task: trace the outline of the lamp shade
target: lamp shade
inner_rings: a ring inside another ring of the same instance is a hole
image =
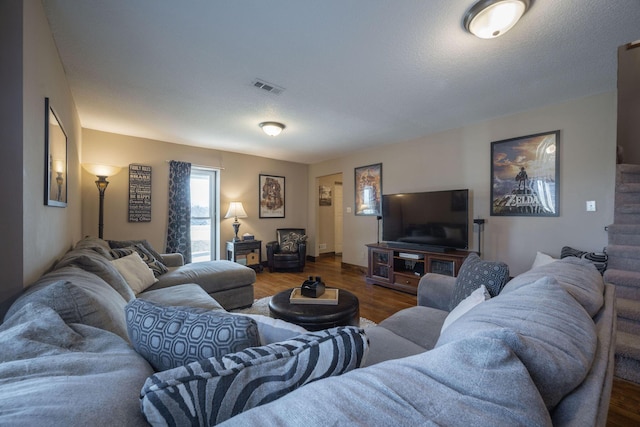
[[[281,123],[275,122],[263,122],[259,124],[259,125],[266,134],[270,136],[276,136],[280,134],[285,127],[285,125]]]
[[[229,208],[225,216],[225,218],[229,218],[233,217],[236,218],[246,218],[248,217],[243,207],[242,202],[231,202],[229,206]]]
[[[464,27],[471,33],[480,38],[489,39],[497,37],[505,33],[515,25],[528,9],[530,4],[530,0],[481,0],[474,5],[466,14],[464,18]]]
[[[116,166],[96,164],[86,163],[81,166],[90,173],[96,176],[101,177],[101,176],[106,177],[112,176],[118,173],[123,168]]]

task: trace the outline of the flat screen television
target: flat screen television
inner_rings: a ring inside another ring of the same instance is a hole
[[[383,195],[382,202],[382,240],[391,246],[440,251],[455,249],[469,249],[469,223],[468,190],[454,190]]]

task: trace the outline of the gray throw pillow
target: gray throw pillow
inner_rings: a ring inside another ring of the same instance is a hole
[[[158,253],[146,239],[142,239],[138,240],[133,240],[119,241],[111,240],[107,241],[111,249],[131,247],[137,244],[142,244],[153,256],[155,258],[158,260],[162,260],[162,255]]]
[[[149,423],[153,425],[213,425],[224,421],[248,409],[271,402],[304,385],[319,379],[339,375],[361,366],[368,350],[368,342],[363,330],[353,327],[339,327],[300,335],[287,341],[249,349],[219,358],[212,358],[192,363],[186,366],[158,373],[148,378],[141,391],[142,409]]]
[[[136,244],[128,247],[111,249],[110,253],[114,259],[118,259],[130,255],[134,252],[138,253],[142,259],[152,271],[156,278],[163,274],[167,273],[168,269],[161,260],[156,258],[142,243],[136,243]]]
[[[470,295],[474,290],[478,289],[481,285],[485,286],[491,297],[497,296],[509,279],[509,268],[504,262],[483,261],[476,253],[472,253],[467,256],[458,273],[452,298],[449,307],[449,311],[453,310],[459,303]]]
[[[156,371],[167,370],[211,357],[219,357],[259,345],[258,329],[254,320],[244,316],[231,315],[225,312],[179,307],[162,306],[140,299],[132,300],[125,308],[127,328],[134,349],[150,363]]]
[[[575,257],[579,258],[584,259],[592,263],[602,275],[607,267],[608,259],[608,255],[605,253],[590,252],[582,251],[568,246],[564,246],[561,251],[561,259],[568,257]]]

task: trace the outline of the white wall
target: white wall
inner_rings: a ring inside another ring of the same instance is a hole
[[[104,238],[112,240],[136,239],[145,238],[161,253],[165,248],[168,210],[168,180],[169,166],[166,160],[174,160],[190,162],[195,165],[213,167],[223,167],[220,177],[221,254],[224,259],[225,242],[233,238],[232,218],[228,219],[223,218],[231,201],[241,201],[249,218],[240,219],[239,235],[249,232],[263,242],[263,259],[267,260],[264,244],[276,238],[275,228],[307,226],[307,187],[308,169],[307,165],[247,155],[193,147],[87,129],[83,129],[83,163],[98,163],[124,167],[120,173],[108,179],[110,183],[105,193]],[[128,165],[133,163],[152,166],[152,221],[147,223],[128,223]],[[259,174],[285,176],[285,218],[259,218],[258,203],[258,190]],[[83,170],[82,175],[83,206],[82,211],[82,235],[98,236],[98,191],[94,183],[96,177]]]
[[[383,194],[465,188],[470,189],[472,216],[486,219],[484,235],[483,258],[503,260],[509,264],[512,274],[517,274],[529,268],[538,250],[559,257],[561,248],[566,245],[589,251],[601,251],[607,243],[607,235],[603,228],[613,222],[616,130],[616,93],[606,93],[499,118],[428,136],[404,143],[362,150],[342,158],[312,165],[310,169],[310,182],[314,182],[316,177],[342,172],[344,177],[344,239],[343,262],[366,267],[366,244],[376,242],[377,222],[375,217],[353,215],[353,168],[374,163],[383,163]],[[559,147],[560,163],[560,217],[490,217],[490,142],[557,129],[561,130]],[[310,204],[309,233],[312,237],[315,232],[317,209]],[[586,200],[596,200],[597,212],[585,212]],[[477,250],[477,233],[473,232],[470,249]]]

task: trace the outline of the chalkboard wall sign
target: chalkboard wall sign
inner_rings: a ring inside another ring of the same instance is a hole
[[[129,164],[129,222],[151,222],[151,177],[152,167],[138,164]]]

